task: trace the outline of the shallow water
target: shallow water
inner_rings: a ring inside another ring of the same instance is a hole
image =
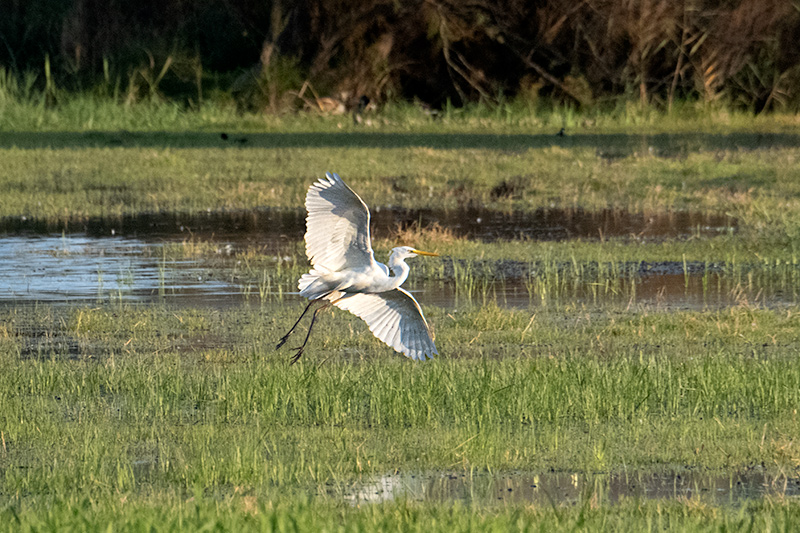
[[[197,260],[164,260],[152,255],[157,249],[154,245],[132,238],[108,238],[100,239],[86,236],[52,237],[16,237],[0,238],[0,302],[13,303],[49,302],[81,304],[114,300],[122,302],[179,301],[187,305],[193,302],[222,303],[232,298],[237,298],[241,292],[236,285],[219,278],[219,272],[204,266]]]
[[[230,265],[221,268],[205,258],[169,259],[162,256],[162,241],[156,242],[130,237],[92,237],[87,235],[43,236],[17,236],[0,237],[0,303],[11,304],[42,302],[66,304],[161,302],[184,306],[223,307],[252,303],[276,296],[277,287],[262,295],[254,282],[244,281],[231,271]],[[744,304],[769,306],[797,303],[798,291],[788,291],[756,284],[744,285],[725,279],[718,270],[705,271],[701,265],[690,265],[686,274],[682,263],[633,264],[634,275],[597,283],[590,280],[563,288],[557,293],[545,292],[530,281],[526,265],[514,263],[506,265],[492,265],[498,271],[507,266],[504,281],[477,282],[468,293],[451,281],[410,281],[405,285],[423,305],[457,308],[494,302],[503,307],[524,309],[556,302],[592,305],[644,306],[668,309],[702,309]],[[220,243],[217,250],[220,256],[230,253],[236,245]],[[297,298],[293,284],[280,289],[287,298]],[[446,271],[448,267],[450,259],[444,257]]]
[[[54,225],[38,220],[11,218],[0,222],[4,235],[0,237],[0,301],[85,303],[106,301],[133,302],[169,301],[187,305],[235,305],[253,298],[253,288],[233,278],[223,269],[209,267],[209,262],[201,259],[172,260],[160,256],[163,243],[191,241],[215,243],[221,255],[253,246],[289,255],[296,253],[305,230],[304,211],[269,209],[245,212],[213,212],[193,214],[147,214],[116,218],[100,218],[60,226],[61,234],[53,234]],[[373,214],[373,234],[390,236],[407,227],[418,224],[425,227],[437,224],[462,237],[487,241],[506,239],[552,240],[635,236],[637,240],[716,235],[736,231],[736,220],[726,216],[686,212],[634,214],[623,211],[543,210],[527,213],[503,213],[481,209],[449,211],[376,209]],[[453,283],[408,284],[412,290],[425,292],[424,303],[447,306],[457,303],[486,303],[488,295],[502,306],[527,307],[538,299],[520,279],[501,284],[487,284],[478,295],[457,294]],[[658,301],[684,298],[690,307],[702,304],[725,305],[731,300],[725,295],[710,301],[707,291],[698,298],[695,290],[677,291],[677,282],[645,276],[639,281],[641,299]],[[596,290],[573,296],[581,301],[597,298]],[[521,278],[519,271],[506,277]]]
[[[486,473],[473,474],[457,472],[402,473],[384,475],[359,483],[329,490],[330,495],[355,504],[378,503],[400,499],[431,502],[460,502],[471,505],[521,504],[543,506],[577,504],[588,499],[596,504],[615,503],[625,499],[675,499],[703,501],[708,503],[735,505],[766,496],[779,497],[800,497],[800,478],[766,474],[758,469],[744,472],[722,474],[691,471],[664,474],[620,473],[590,475],[563,473],[541,473],[515,472],[493,475]]]
[[[622,210],[585,211],[580,209],[541,209],[531,212],[506,213],[480,208],[469,208],[457,210],[415,210],[395,208],[377,208],[372,211],[372,235],[379,237],[390,237],[411,226],[430,227],[437,224],[457,236],[486,242],[521,238],[533,240],[560,240],[572,238],[601,239],[611,237],[634,237],[638,239],[686,238],[694,236],[712,236],[736,231],[737,219],[723,214],[710,214],[686,211],[650,213],[632,213]],[[133,237],[147,241],[180,240],[192,237],[204,240],[212,239],[238,246],[257,245],[276,246],[292,244],[303,239],[306,214],[304,210],[261,209],[252,211],[206,212],[191,214],[143,214],[112,218],[97,218],[71,223],[50,222],[22,217],[11,217],[0,220],[0,231],[11,235],[30,234],[48,235],[66,233],[96,237]]]
[[[424,305],[454,308],[492,303],[505,308],[523,309],[556,303],[569,303],[590,306],[610,306],[633,308],[644,307],[654,310],[693,310],[714,309],[742,305],[773,307],[797,303],[799,295],[794,292],[770,287],[753,286],[748,288],[724,279],[720,273],[712,273],[705,276],[701,273],[684,274],[680,272],[666,271],[654,274],[622,279],[613,284],[584,282],[571,287],[557,294],[548,293],[544,294],[521,279],[485,283],[469,294],[458,290],[453,282],[406,283],[405,287]]]

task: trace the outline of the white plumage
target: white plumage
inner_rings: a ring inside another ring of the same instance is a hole
[[[367,207],[358,195],[354,192],[335,174],[326,173],[326,177],[311,185],[306,196],[305,205],[307,210],[305,239],[307,256],[313,266],[329,271],[339,271],[345,269],[375,265],[369,231],[370,215]]]
[[[337,307],[349,311],[365,321],[373,335],[394,349],[415,360],[424,360],[438,353],[429,331],[429,327],[418,304],[411,294],[401,288],[381,293],[358,293],[347,295],[334,302]]]
[[[389,259],[388,266],[375,261],[369,233],[370,214],[367,206],[355,192],[351,190],[337,174],[329,173],[309,187],[305,203],[307,211],[306,253],[312,265],[310,272],[302,276],[298,282],[301,295],[311,300],[300,318],[279,343],[278,347],[282,346],[313,303],[321,300],[326,305],[315,310],[306,340],[294,356],[293,362],[300,358],[317,314],[321,309],[331,304],[348,311],[363,319],[376,337],[397,351],[415,360],[425,360],[438,354],[426,320],[416,300],[399,286],[407,279],[409,268],[404,259],[421,255],[438,255],[405,246],[394,248]]]

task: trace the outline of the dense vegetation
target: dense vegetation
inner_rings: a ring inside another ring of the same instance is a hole
[[[508,0],[465,3],[447,0],[401,2],[374,0],[354,4],[340,0],[324,0],[220,2],[216,0],[182,1],[101,2],[94,0],[33,0],[7,2],[0,23],[0,61],[6,78],[13,77],[26,88],[43,92],[50,104],[58,103],[61,90],[94,91],[128,102],[155,97],[171,99],[196,106],[209,99],[234,97],[240,108],[281,112],[305,106],[320,107],[319,96],[334,96],[346,105],[364,95],[376,102],[418,99],[435,107],[473,102],[497,103],[511,97],[587,107],[634,101],[667,109],[681,99],[712,105],[722,103],[747,110],[797,109],[800,54],[794,40],[800,29],[800,9],[786,0],[585,0],[578,2]]]
[[[287,366],[286,353],[273,351],[274,339],[292,323],[302,304],[276,301],[249,308],[199,309],[113,305],[102,308],[17,307],[0,311],[0,522],[0,531],[110,530],[165,531],[180,529],[285,531],[400,530],[442,531],[591,530],[790,530],[797,519],[798,501],[781,491],[796,483],[798,421],[795,408],[800,398],[796,308],[772,311],[744,306],[713,312],[559,310],[503,310],[495,306],[428,310],[443,357],[419,366],[390,353],[345,313],[325,315],[313,340],[313,349],[295,366]],[[344,496],[350,487],[370,487],[387,472],[493,475],[520,470],[538,473],[552,471],[595,479],[576,501],[555,497],[550,505],[471,502],[466,494],[452,502],[416,502],[413,492],[376,506],[350,506]],[[675,501],[626,499],[615,504],[603,494],[609,473],[688,472],[714,472],[735,481],[740,473],[764,472],[779,480],[760,497],[739,507],[715,504],[713,493]]]

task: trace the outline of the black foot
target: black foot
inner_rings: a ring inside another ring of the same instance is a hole
[[[281,348],[287,341],[289,337],[289,334],[288,334],[281,338],[276,346],[276,350]]]
[[[297,350],[295,354],[292,358],[290,364],[291,365],[295,364],[300,358],[303,353],[304,349],[304,345],[296,349]]]

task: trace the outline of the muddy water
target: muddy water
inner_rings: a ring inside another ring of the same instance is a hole
[[[127,237],[100,238],[83,235],[46,236],[18,236],[0,237],[0,303],[11,304],[41,302],[76,304],[116,302],[135,303],[160,302],[188,306],[228,307],[275,296],[278,287],[271,287],[271,292],[262,294],[252,281],[240,278],[227,267],[214,266],[205,258],[167,259],[162,255],[162,243]],[[555,302],[632,306],[641,305],[669,309],[683,308],[692,309],[715,308],[741,304],[778,305],[798,301],[797,291],[754,284],[743,285],[724,278],[718,267],[704,270],[703,265],[672,263],[622,265],[620,278],[596,282],[590,280],[565,287],[555,293],[532,282],[530,275],[536,271],[526,264],[491,265],[495,272],[505,269],[503,281],[478,282],[467,292],[451,281],[409,281],[405,286],[425,305],[455,308],[496,302],[499,306],[523,309]],[[230,253],[237,245],[220,243],[217,248],[220,255]],[[452,260],[443,257],[445,272],[452,271]],[[280,289],[287,295],[295,290],[293,285]]]
[[[460,502],[472,505],[522,504],[544,506],[577,504],[588,499],[597,504],[614,503],[624,499],[678,499],[704,501],[708,503],[738,505],[750,500],[767,496],[780,497],[800,495],[800,478],[770,475],[757,470],[745,472],[721,474],[690,472],[662,474],[622,473],[595,475],[560,473],[534,473],[516,472],[497,475],[448,472],[386,474],[364,482],[331,490],[331,495],[354,504],[377,503],[400,499],[435,502]]]
[[[375,236],[390,237],[400,230],[413,225],[429,227],[437,224],[459,237],[485,241],[522,238],[534,240],[560,240],[572,238],[600,239],[609,237],[664,238],[684,238],[692,236],[711,236],[736,231],[737,221],[728,215],[692,212],[636,213],[610,209],[598,211],[542,209],[531,212],[504,213],[480,208],[453,210],[419,210],[380,208],[372,211],[372,231]],[[54,233],[74,233],[94,237],[126,236],[145,240],[184,239],[191,236],[204,240],[212,238],[239,246],[255,244],[273,246],[302,240],[305,229],[305,210],[263,209],[243,212],[210,212],[191,214],[144,214],[114,218],[97,218],[71,223],[50,223],[40,220],[14,217],[0,220],[0,231],[11,235],[24,234],[50,235]]]
[[[746,287],[726,279],[719,273],[713,273],[706,276],[696,273],[686,275],[681,272],[668,271],[662,273],[621,280],[607,286],[601,283],[584,282],[568,288],[557,294],[542,291],[521,279],[485,283],[469,293],[458,290],[454,283],[446,282],[408,283],[404,286],[423,304],[449,308],[458,308],[495,302],[501,307],[523,309],[556,303],[584,304],[588,306],[611,305],[636,309],[641,306],[656,310],[692,310],[715,309],[740,305],[752,305],[766,307],[795,304],[800,298],[796,291],[788,291],[777,288],[756,286]]]
[[[159,258],[157,248],[140,240],[128,238],[102,239],[85,236],[53,237],[17,237],[0,238],[0,301],[8,304],[37,302],[80,303],[115,301],[125,302],[178,301],[187,305],[197,302],[206,305],[223,304],[232,299],[236,302],[241,291],[236,285],[219,277],[220,273],[193,260],[164,260]]]
[[[304,211],[268,209],[245,212],[210,212],[194,214],[145,214],[129,217],[92,219],[78,223],[55,226],[36,220],[17,218],[1,220],[0,224],[0,286],[0,302],[48,302],[77,303],[114,301],[143,303],[152,301],[171,302],[187,305],[232,306],[253,299],[253,288],[222,268],[211,268],[205,259],[165,259],[160,248],[165,243],[191,240],[216,243],[221,255],[252,246],[290,255],[296,253],[304,232]],[[726,216],[687,212],[636,214],[623,211],[543,210],[526,213],[502,213],[481,209],[449,211],[376,209],[373,214],[373,232],[387,237],[410,225],[441,225],[459,236],[487,241],[502,239],[559,240],[573,238],[635,237],[656,239],[714,235],[736,231],[736,221]],[[599,294],[596,286],[577,287],[568,297],[590,303],[599,296],[639,302],[669,303],[679,301],[690,307],[727,305],[733,302],[728,290],[710,294],[705,286],[700,290],[696,279],[688,281],[672,267],[659,276],[643,275],[627,285]],[[445,306],[486,303],[491,299],[503,306],[525,308],[542,302],[541,296],[523,281],[528,274],[517,265],[507,265],[511,270],[502,274],[510,281],[487,283],[467,294],[458,292],[452,282],[409,284],[409,289],[425,294],[420,298],[425,304]],[[443,266],[452,272],[453,260]]]

